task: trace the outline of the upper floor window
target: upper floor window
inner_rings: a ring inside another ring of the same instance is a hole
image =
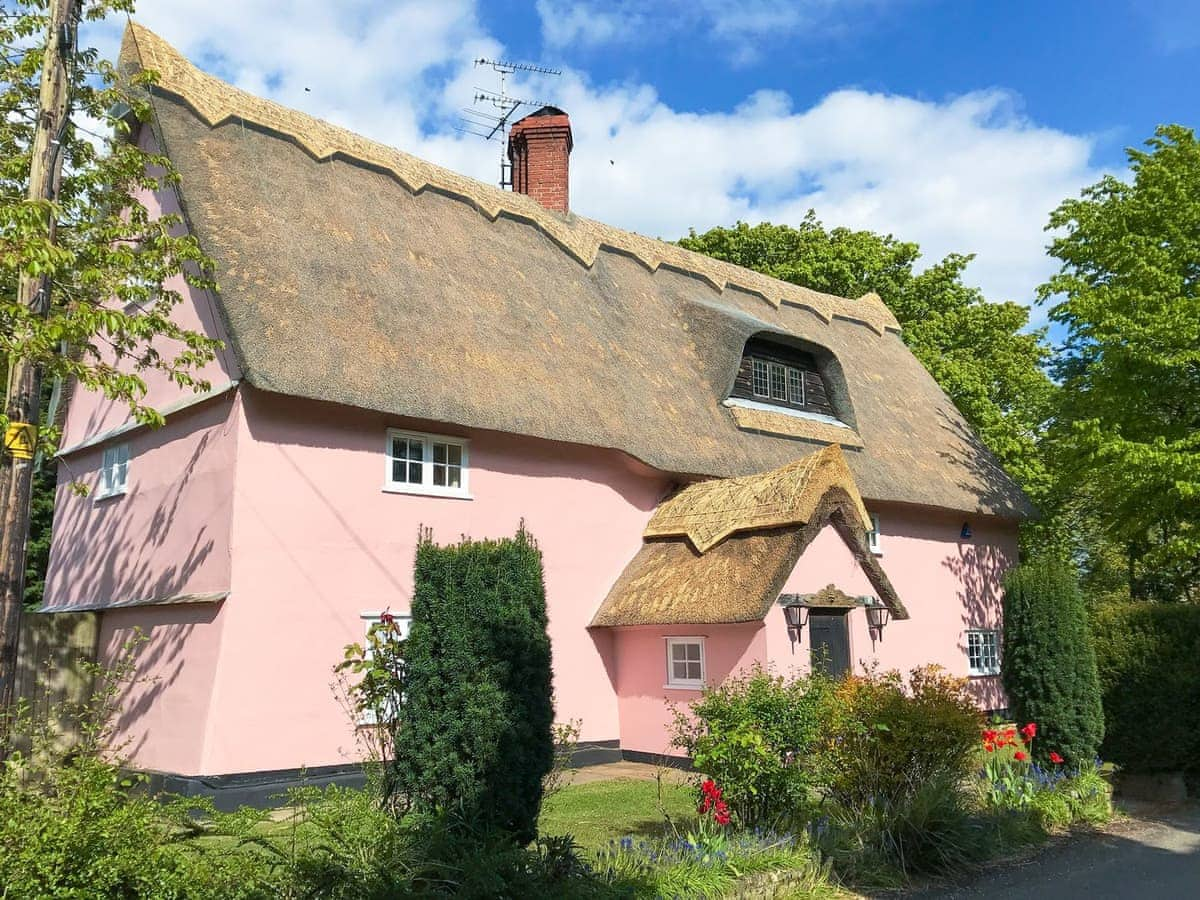
[[[872,513],[870,517],[872,525],[872,529],[867,532],[867,540],[868,546],[871,552],[878,555],[882,554],[880,521],[878,515]]]
[[[97,500],[126,493],[130,453],[130,445],[126,443],[104,448],[95,497]]]
[[[746,345],[731,397],[738,398],[836,418],[826,385],[813,356],[804,351],[753,337]]]
[[[387,478],[384,490],[442,496],[468,497],[468,443],[467,439],[389,429],[387,433]]]

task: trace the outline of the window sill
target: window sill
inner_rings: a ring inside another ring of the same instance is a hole
[[[736,407],[780,414],[794,418],[817,422],[852,431],[851,426],[839,419],[825,414],[778,405],[767,399],[747,399],[739,397],[729,397],[722,402],[727,407]]]
[[[123,488],[122,489],[110,491],[102,493],[97,492],[93,496],[93,502],[97,503],[119,497],[123,496],[127,493],[127,489]]]
[[[1001,671],[998,669],[994,671],[968,671],[968,678],[984,678],[997,677],[1001,675]]]
[[[473,495],[464,490],[449,488],[441,488],[434,486],[424,486],[397,484],[388,483],[383,486],[382,491],[386,493],[403,494],[465,500],[474,500]]]
[[[700,692],[704,690],[704,686],[703,683],[690,684],[668,683],[663,685],[663,688],[667,690],[690,691]]]

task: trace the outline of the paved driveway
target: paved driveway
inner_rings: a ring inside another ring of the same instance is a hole
[[[1079,837],[1056,845],[1027,861],[994,871],[967,886],[929,891],[911,895],[926,900],[954,900],[987,896],[1015,900],[1095,900],[1179,898],[1200,898],[1200,805],[1170,810],[1142,811],[1135,818],[1119,823],[1103,834]]]

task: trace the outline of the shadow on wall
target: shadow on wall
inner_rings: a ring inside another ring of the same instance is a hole
[[[958,649],[962,659],[967,659],[967,630],[978,628],[999,628],[1002,620],[1003,576],[1015,561],[1000,548],[992,544],[974,544],[962,539],[958,545],[958,553],[947,557],[942,564],[955,578],[960,587],[956,595],[960,605],[962,627],[960,631]],[[997,709],[1006,705],[998,676],[977,676],[970,679],[971,687],[979,702],[987,709]]]
[[[214,551],[215,542],[203,524],[181,546],[187,549],[163,552],[168,542],[180,536],[173,532],[183,497],[191,487],[198,463],[214,436],[211,431],[202,435],[189,459],[150,510],[148,495],[140,489],[136,475],[131,476],[129,492],[109,499],[75,498],[58,504],[54,523],[53,592],[50,599],[57,604],[69,599],[79,604],[107,603],[165,598],[181,592]],[[145,443],[139,442],[139,455],[158,448],[172,438],[160,431]],[[60,485],[59,491],[70,491],[69,486]]]
[[[107,645],[99,648],[100,655],[110,666],[117,662],[125,645],[134,635],[134,628],[140,629],[149,639],[143,643],[134,642],[131,651],[136,662],[136,672],[132,680],[125,682],[117,693],[115,731],[119,744],[112,750],[120,758],[136,759],[146,744],[164,737],[178,741],[181,724],[177,719],[169,726],[170,735],[158,735],[153,728],[144,726],[143,721],[185,673],[189,663],[204,666],[204,661],[195,659],[194,646],[188,646],[194,630],[212,626],[221,609],[221,604],[205,603],[108,611],[103,613],[101,639],[107,638]],[[205,709],[184,707],[183,712],[193,726],[201,733],[205,720]],[[211,689],[211,682],[206,682],[204,687]]]

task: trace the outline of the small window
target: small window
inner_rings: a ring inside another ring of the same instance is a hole
[[[752,391],[755,396],[769,397],[770,393],[769,382],[769,365],[765,360],[757,359],[752,359]]]
[[[126,493],[130,452],[130,444],[121,444],[105,448],[103,454],[95,499],[102,499]]]
[[[787,370],[787,376],[788,380],[787,387],[787,399],[789,403],[802,406],[805,402],[804,374],[801,370],[789,367]]]
[[[872,524],[872,529],[867,532],[867,539],[868,547],[873,554],[882,555],[881,542],[881,533],[879,517],[873,513],[870,517]]]
[[[668,677],[666,687],[673,688],[702,689],[705,681],[704,638],[687,636],[686,638],[667,638],[667,669]]]
[[[468,453],[466,440],[442,436],[389,430],[387,444],[387,479],[384,490],[396,492],[426,494],[442,496],[467,497]]]
[[[987,676],[1000,674],[999,632],[995,630],[972,630],[967,632],[967,649],[969,676]]]
[[[788,367],[778,364],[772,363],[770,366],[770,395],[772,400],[778,400],[787,401],[787,375]]]
[[[369,640],[372,628],[383,621],[383,612],[364,612],[359,615],[363,625],[365,658],[372,659],[372,646]],[[362,710],[359,720],[359,725],[374,725],[393,716],[396,705],[388,703],[385,708]],[[405,614],[395,614],[388,612],[394,625],[392,637],[397,640],[406,640],[409,634],[411,626],[411,615]]]

